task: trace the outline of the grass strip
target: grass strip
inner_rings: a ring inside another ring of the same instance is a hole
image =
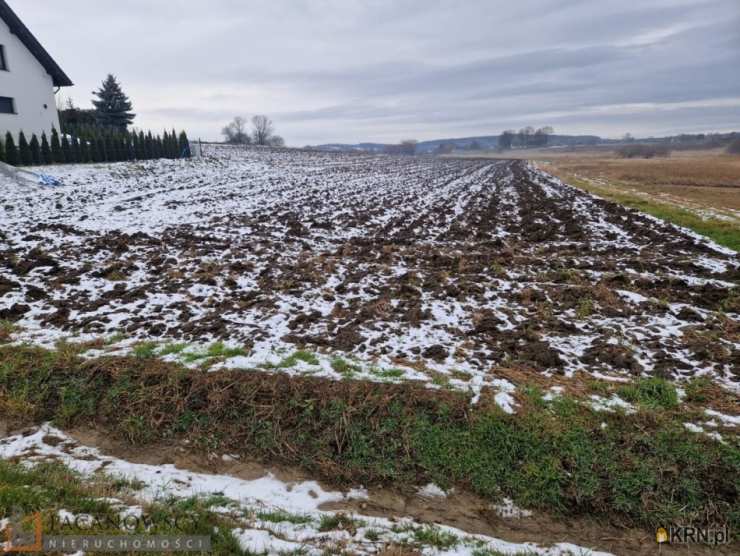
[[[679,226],[687,228],[720,244],[736,251],[740,251],[740,226],[736,223],[716,218],[705,218],[691,211],[671,204],[658,201],[652,198],[648,199],[630,192],[616,185],[610,187],[598,185],[589,180],[572,176],[567,176],[566,183],[606,199],[637,210]]]
[[[428,389],[411,384],[382,384],[348,380],[342,381],[235,370],[208,373],[153,359],[117,356],[84,361],[75,355],[28,346],[0,346],[0,415],[16,424],[53,420],[59,427],[93,426],[136,444],[185,438],[204,450],[235,454],[299,466],[334,485],[381,484],[406,487],[434,482],[443,487],[460,486],[492,500],[507,496],[521,506],[574,516],[593,515],[648,530],[665,523],[727,523],[735,530],[740,524],[740,450],[735,442],[720,443],[688,431],[683,427],[685,408],[678,407],[665,385],[646,383],[629,392],[637,402],[647,401],[636,414],[599,413],[569,397],[545,401],[535,388],[523,399],[516,416],[502,412],[487,393],[475,407],[465,393]]]

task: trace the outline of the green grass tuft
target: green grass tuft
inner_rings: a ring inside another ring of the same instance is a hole
[[[312,523],[314,521],[312,517],[308,515],[293,514],[282,510],[274,510],[272,511],[260,511],[256,513],[256,517],[261,520],[273,523],[282,523],[287,522],[299,525]]]
[[[165,356],[175,354],[179,354],[187,348],[189,344],[183,343],[168,343],[161,348],[158,352],[158,355]]]
[[[182,354],[182,360],[187,363],[191,363],[200,360],[214,358],[227,358],[248,355],[248,351],[243,348],[239,347],[232,348],[227,346],[222,342],[215,342],[209,346],[205,351],[199,352],[184,352],[180,351]]]
[[[646,377],[638,379],[632,383],[620,387],[617,392],[625,400],[637,404],[646,408],[653,409],[657,408],[670,409],[677,407],[679,402],[676,388],[667,380],[656,377]]]
[[[288,357],[284,359],[278,364],[278,368],[291,368],[298,364],[299,361],[311,365],[319,365],[320,363],[316,355],[311,352],[303,350],[298,350]]]
[[[332,358],[331,362],[331,366],[334,371],[346,377],[350,377],[361,370],[360,366],[352,364],[339,356]]]
[[[158,346],[157,342],[148,341],[138,343],[134,346],[133,351],[134,356],[140,359],[150,359],[156,356],[156,350]]]
[[[416,529],[415,529],[413,534],[416,542],[425,546],[432,546],[440,550],[447,550],[456,546],[459,542],[459,538],[455,535],[444,531],[437,527],[430,526]]]
[[[14,323],[10,321],[6,320],[0,320],[0,343],[5,343],[10,341],[11,335],[19,331],[20,327]]]
[[[403,377],[405,373],[402,369],[394,368],[384,369],[375,367],[370,369],[371,374],[381,378],[390,379],[395,379]]]

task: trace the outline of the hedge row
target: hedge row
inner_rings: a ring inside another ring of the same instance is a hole
[[[0,161],[15,166],[26,166],[71,163],[89,163],[168,158],[173,159],[190,157],[189,141],[184,131],[177,135],[175,131],[156,136],[149,132],[120,132],[93,128],[82,133],[71,135],[65,134],[60,137],[56,129],[52,130],[50,141],[43,132],[40,140],[34,133],[29,141],[21,130],[17,141],[11,132],[6,133],[4,142],[0,142]]]

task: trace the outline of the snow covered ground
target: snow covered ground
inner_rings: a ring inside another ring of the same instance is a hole
[[[708,374],[736,392],[740,387],[740,343],[737,332],[740,307],[738,255],[690,233],[578,191],[520,161],[481,161],[211,147],[208,158],[198,160],[50,167],[43,170],[63,180],[63,188],[4,186],[0,214],[0,319],[16,322],[15,340],[48,345],[64,337],[79,340],[107,337],[111,344],[88,355],[129,352],[141,341],[157,341],[156,354],[193,365],[215,360],[212,370],[227,367],[382,381],[417,380],[431,387],[465,389],[477,396],[484,387],[493,387],[502,406],[512,410],[511,384],[495,375],[496,367],[515,367],[534,373],[571,375],[579,370],[599,376],[626,377],[648,374],[679,379]]]

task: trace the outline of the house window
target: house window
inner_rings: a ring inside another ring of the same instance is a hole
[[[0,70],[2,70],[7,71],[8,69],[6,60],[5,49],[4,45],[0,45]]]
[[[9,97],[0,97],[0,113],[11,114],[15,114],[15,110],[14,99]]]

